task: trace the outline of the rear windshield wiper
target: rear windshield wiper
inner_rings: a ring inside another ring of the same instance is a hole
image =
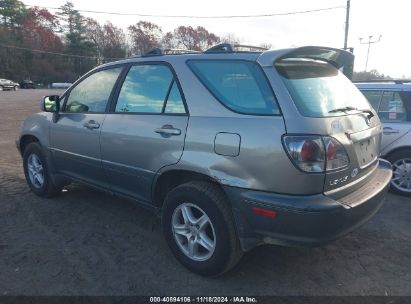
[[[366,116],[370,119],[374,116],[373,112],[371,110],[367,109],[359,109],[355,107],[349,106],[345,106],[347,107],[337,108],[329,111],[329,113],[344,112],[344,113],[348,111],[358,111],[363,113],[367,113],[368,115]]]

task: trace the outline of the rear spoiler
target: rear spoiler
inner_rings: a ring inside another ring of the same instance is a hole
[[[303,58],[324,61],[331,64],[341,71],[351,80],[353,75],[354,55],[350,52],[344,50],[326,47],[310,46],[296,48],[280,50],[276,51],[269,51],[262,53],[259,57],[257,61],[263,66],[272,66],[274,63],[284,59],[293,58]]]

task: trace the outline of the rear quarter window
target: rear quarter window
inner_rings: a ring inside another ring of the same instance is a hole
[[[265,115],[276,115],[280,114],[275,98],[270,86],[261,69],[255,62],[240,60],[191,60],[186,62],[193,72],[218,101],[228,108],[236,112],[244,114]]]

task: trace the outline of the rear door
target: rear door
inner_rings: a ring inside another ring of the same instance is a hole
[[[151,185],[156,172],[163,167],[178,162],[182,154],[188,118],[183,96],[179,83],[171,67],[164,63],[142,63],[130,66],[124,80],[117,93],[117,101],[112,106],[111,111],[107,116],[103,125],[101,137],[101,147],[103,167],[109,179],[111,189],[144,202],[151,202]]]

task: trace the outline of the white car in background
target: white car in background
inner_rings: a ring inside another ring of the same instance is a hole
[[[383,134],[381,146],[381,155],[393,164],[393,177],[391,183],[391,190],[401,195],[411,196],[411,80],[386,80],[382,81],[357,82],[356,85],[365,96],[377,112],[383,125]]]
[[[15,91],[19,89],[20,88],[19,84],[11,80],[5,79],[0,79],[0,91],[7,90],[13,90]]]

